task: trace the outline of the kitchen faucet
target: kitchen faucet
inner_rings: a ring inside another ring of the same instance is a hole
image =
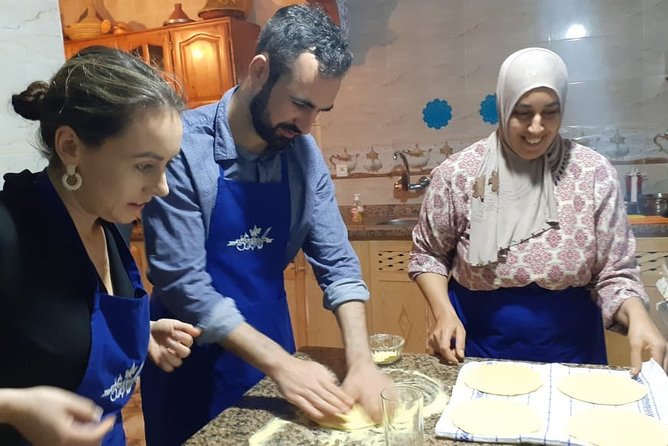
[[[393,159],[397,159],[398,156],[401,157],[404,169],[403,170],[400,177],[396,181],[394,184],[394,189],[397,190],[409,191],[412,190],[420,190],[425,188],[429,185],[430,181],[429,177],[425,176],[420,177],[417,183],[410,183],[410,174],[408,161],[406,155],[403,151],[396,151],[393,155]]]

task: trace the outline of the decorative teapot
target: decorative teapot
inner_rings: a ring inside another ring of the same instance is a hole
[[[346,164],[349,172],[353,171],[356,166],[357,160],[359,156],[359,152],[353,157],[348,153],[346,148],[344,148],[343,153],[331,155],[329,159],[336,169],[336,166],[342,164]]]
[[[572,138],[571,139],[575,142],[582,145],[592,148],[592,145],[599,142],[601,137],[597,136],[585,136],[584,132],[580,132],[580,136]]]
[[[379,154],[375,151],[374,147],[370,147],[369,151],[365,156],[367,159],[363,166],[367,171],[371,173],[376,172],[382,168],[382,162],[379,158]]]
[[[610,145],[608,150],[609,154],[612,158],[616,158],[621,157],[628,155],[630,151],[629,147],[625,143],[626,138],[620,134],[619,130],[616,128],[615,134],[608,139]]]
[[[449,145],[447,141],[445,141],[444,145],[439,149],[439,153],[443,155],[445,160],[446,159],[448,158],[454,153],[454,149]]]
[[[431,148],[426,151],[420,148],[416,143],[414,148],[407,150],[403,152],[407,157],[409,167],[421,169],[426,166],[429,161],[430,155],[432,149]]]
[[[668,153],[668,148],[666,148],[657,140],[661,139],[668,140],[668,132],[663,132],[665,133],[660,133],[654,136],[653,141],[656,146],[657,146],[659,151],[661,152]]]

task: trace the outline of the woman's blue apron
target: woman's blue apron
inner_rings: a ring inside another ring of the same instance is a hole
[[[212,214],[206,247],[207,255],[207,272],[211,275],[213,287],[222,295],[232,297],[247,323],[292,353],[295,349],[283,279],[283,272],[290,226],[290,199],[286,159],[281,156],[282,180],[278,183],[257,183],[226,180],[221,166],[216,202]],[[241,396],[265,375],[238,357],[215,344],[193,346],[191,354],[178,369],[168,375],[148,363],[142,376],[142,393],[147,443],[150,446],[180,445],[219,413],[239,400]],[[170,314],[158,300],[152,300],[152,317],[165,317]]]
[[[125,446],[126,442],[122,423],[121,410],[130,399],[147,355],[150,331],[149,299],[142,287],[139,272],[121,235],[114,226],[109,225],[124,266],[130,277],[135,293],[135,297],[122,297],[109,295],[101,291],[99,286],[95,294],[90,322],[91,326],[91,347],[86,373],[75,392],[94,401],[104,410],[104,416],[116,414],[116,422],[111,432],[105,436],[102,446]]]
[[[112,235],[120,256],[124,269],[128,274],[135,293],[134,297],[112,296],[102,291],[97,279],[97,289],[93,298],[90,320],[90,350],[86,370],[75,392],[92,400],[103,409],[103,416],[116,415],[115,427],[103,438],[102,446],[125,446],[126,442],[121,414],[121,410],[130,399],[147,355],[150,332],[149,298],[142,286],[139,272],[122,236],[114,224],[105,226]],[[56,194],[47,177],[43,175],[38,180],[37,184],[47,195]]]
[[[465,355],[471,357],[492,358],[546,362],[557,362],[599,364],[606,364],[607,360],[601,312],[591,297],[591,292],[583,287],[573,287],[562,290],[550,291],[533,284],[524,287],[502,288],[491,291],[470,291],[451,278],[449,282],[449,297],[466,331]]]

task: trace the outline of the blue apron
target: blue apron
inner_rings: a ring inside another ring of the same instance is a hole
[[[600,310],[591,297],[590,291],[583,287],[573,287],[562,290],[550,291],[533,284],[524,287],[502,288],[491,291],[470,291],[451,278],[449,282],[449,296],[458,316],[466,330],[465,356],[502,359],[595,364],[607,364],[603,325]]]
[[[121,414],[121,410],[127,403],[131,396],[147,355],[150,331],[149,299],[142,287],[139,272],[119,231],[111,224],[111,230],[125,269],[128,273],[135,291],[135,297],[126,297],[112,296],[101,291],[99,285],[94,297],[90,320],[91,328],[91,345],[87,368],[76,392],[95,401],[104,411],[104,416],[116,414],[116,422],[111,432],[106,435],[102,443],[103,446],[126,446]]]
[[[291,354],[295,349],[283,279],[283,271],[290,226],[290,198],[286,158],[281,156],[281,183],[257,183],[226,180],[221,166],[216,202],[213,208],[206,248],[207,254],[207,271],[211,276],[213,286],[220,294],[234,298],[236,305],[248,324],[275,341]],[[217,344],[195,345],[191,354],[180,367],[170,374],[162,373],[153,364],[147,364],[142,375],[142,402],[144,411],[147,445],[152,446],[180,445],[222,411],[237,402],[245,392],[263,378],[263,373]],[[151,304],[153,317],[164,317],[170,314],[158,300],[154,299]]]

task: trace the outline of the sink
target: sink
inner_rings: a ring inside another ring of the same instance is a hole
[[[400,217],[398,218],[394,218],[382,220],[377,222],[376,224],[379,225],[402,226],[416,226],[418,219],[417,217]]]

